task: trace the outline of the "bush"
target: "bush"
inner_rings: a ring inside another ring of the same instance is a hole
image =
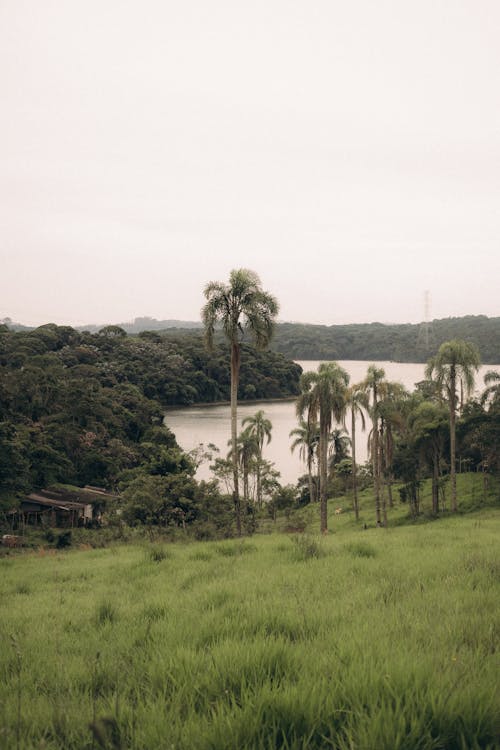
[[[61,532],[57,537],[56,545],[57,549],[63,549],[72,546],[72,531],[67,531],[65,532]]]
[[[158,546],[152,546],[149,551],[149,559],[153,562],[161,562],[171,556],[171,553],[167,551],[164,547]]]
[[[291,539],[293,546],[293,558],[297,561],[306,561],[312,559],[316,559],[324,555],[324,551],[322,548],[320,543],[314,538],[307,535],[299,535],[301,536],[296,536]]]

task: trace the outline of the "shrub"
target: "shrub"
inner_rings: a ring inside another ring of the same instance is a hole
[[[158,546],[154,546],[149,549],[149,559],[153,562],[161,562],[171,556],[171,553],[167,551],[164,547]]]
[[[69,547],[72,545],[72,531],[67,531],[65,532],[61,532],[57,537],[56,545],[57,549],[61,549]]]
[[[299,535],[301,536],[296,536],[291,539],[293,546],[293,558],[297,561],[304,561],[312,559],[316,559],[324,555],[324,551],[318,541],[309,535]]]

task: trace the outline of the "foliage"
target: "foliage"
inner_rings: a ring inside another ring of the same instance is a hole
[[[424,346],[419,335],[420,326],[409,324],[384,324],[380,323],[337,325],[327,326],[290,323],[279,324],[276,329],[273,345],[274,349],[292,359],[349,360],[414,362],[426,362],[443,342],[459,338],[474,344],[480,350],[483,362],[497,364],[500,350],[500,317],[492,318],[480,315],[436,320],[432,321],[428,349]]]
[[[473,345],[462,340],[454,340],[443,343],[440,347],[436,355],[429,360],[426,370],[426,376],[436,383],[437,389],[449,406],[450,432],[450,476],[452,497],[451,501],[453,510],[457,511],[456,478],[456,414],[458,407],[463,408],[464,402],[463,393],[466,398],[472,393],[474,385],[474,373],[478,370],[480,362],[479,352]],[[460,402],[457,390],[460,386]]]
[[[220,282],[209,282],[204,289],[206,302],[202,309],[202,318],[207,349],[213,351],[216,325],[220,325],[229,348],[230,356],[231,450],[231,456],[233,472],[233,498],[238,536],[242,533],[242,527],[238,477],[237,433],[237,408],[243,337],[247,331],[258,350],[267,348],[272,337],[275,321],[279,308],[277,300],[270,294],[262,289],[261,281],[257,274],[249,269],[232,269],[228,284]]]
[[[302,375],[300,383],[301,393],[298,398],[296,409],[299,420],[303,419],[306,414],[309,425],[319,423],[319,442],[318,446],[319,460],[321,520],[321,531],[325,532],[327,528],[327,459],[330,431],[334,421],[338,423],[343,421],[345,416],[347,387],[349,379],[348,373],[335,362],[320,364],[317,372],[307,372]]]
[[[172,433],[163,425],[164,409],[170,405],[229,399],[229,353],[218,343],[211,354],[206,352],[200,333],[196,338],[130,337],[119,326],[109,326],[97,333],[81,332],[69,327],[50,324],[31,330],[13,331],[4,326],[0,331],[0,511],[15,507],[17,496],[59,482],[82,486],[86,484],[111,488],[125,487],[142,476],[193,475],[195,462],[180,450]],[[244,343],[241,373],[241,397],[254,397],[283,397],[297,393],[300,368],[280,355],[258,351]]]

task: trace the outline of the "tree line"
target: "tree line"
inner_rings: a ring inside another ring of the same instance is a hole
[[[483,363],[499,364],[500,353],[500,318],[490,318],[480,315],[434,320],[428,324],[385,324],[379,323],[324,326],[287,323],[279,324],[276,328],[273,348],[293,359],[392,361],[425,363],[437,350],[441,344],[449,340],[460,339],[473,344],[480,350]]]
[[[444,342],[455,339],[461,339],[473,344],[480,350],[483,363],[499,364],[500,353],[500,317],[489,317],[482,315],[434,319],[427,324],[388,324],[378,323],[335,325],[330,326],[295,323],[275,323],[273,337],[270,343],[270,349],[283,354],[291,360],[346,360],[389,361],[425,363]],[[202,322],[169,320],[161,321],[151,318],[136,318],[133,322],[119,324],[127,333],[138,334],[148,331],[155,332],[174,341],[192,337],[200,341]],[[30,330],[4,318],[10,330]],[[216,340],[223,342],[223,332],[215,330]],[[89,331],[96,333],[104,327],[88,326]]]
[[[327,499],[333,494],[336,480],[342,479],[343,490],[351,489],[355,516],[359,520],[358,495],[358,467],[356,461],[356,416],[364,429],[371,424],[368,434],[369,465],[363,467],[363,477],[373,488],[375,519],[378,526],[388,525],[388,509],[394,506],[393,485],[398,482],[400,499],[409,504],[411,515],[418,516],[420,489],[424,479],[431,478],[432,513],[437,516],[446,506],[445,486],[449,484],[449,510],[456,512],[459,508],[456,479],[457,449],[468,468],[483,472],[485,477],[500,473],[500,372],[493,370],[486,373],[483,392],[478,398],[471,398],[480,361],[477,349],[468,342],[456,339],[442,344],[427,364],[425,378],[411,394],[399,383],[387,380],[383,369],[371,364],[362,382],[349,384],[349,374],[335,362],[321,363],[317,371],[304,373],[301,379],[301,393],[297,401],[298,427],[291,432],[293,450],[298,447],[307,466],[310,500],[320,500],[320,531],[327,532]],[[351,434],[349,439],[345,428],[349,421]]]
[[[199,483],[195,481],[196,457],[183,452],[176,443],[175,437],[163,423],[164,411],[168,406],[230,399],[229,352],[217,343],[209,353],[201,337],[194,339],[166,340],[154,332],[132,337],[116,326],[108,326],[98,333],[80,332],[70,327],[49,324],[33,330],[14,332],[3,326],[0,330],[0,507],[10,508],[22,494],[58,483],[80,486],[87,484],[120,490],[130,506],[129,519],[141,519],[163,524],[190,522],[211,510],[211,517],[224,505],[215,483]],[[244,342],[239,393],[241,399],[290,397],[298,392],[300,368],[277,353],[258,351]]]

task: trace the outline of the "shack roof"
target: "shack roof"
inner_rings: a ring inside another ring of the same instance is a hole
[[[30,493],[21,503],[29,503],[34,505],[38,505],[55,508],[62,510],[68,510],[85,509],[87,504],[73,501],[66,501],[47,498],[35,493]]]

